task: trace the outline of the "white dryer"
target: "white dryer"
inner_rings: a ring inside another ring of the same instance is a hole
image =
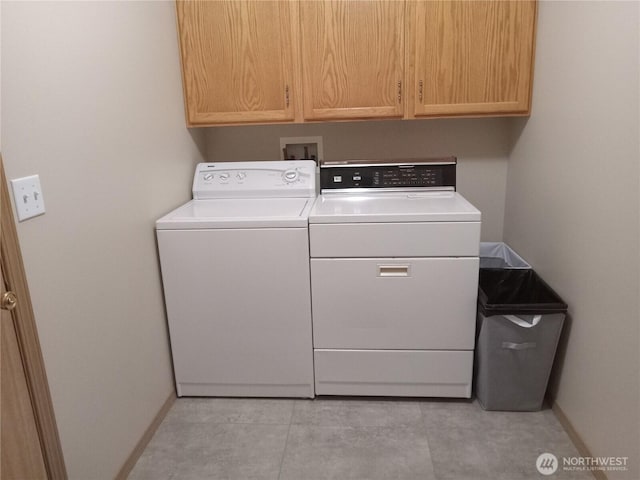
[[[440,160],[372,163],[328,162],[321,166],[321,193],[309,216],[316,395],[353,395],[469,397],[471,393],[479,260],[480,212],[456,191],[456,158]]]
[[[311,318],[308,228],[308,215],[315,198],[315,163],[311,161],[202,163],[197,166],[193,184],[193,200],[157,220],[156,227],[176,384],[178,396],[215,396],[314,397]]]

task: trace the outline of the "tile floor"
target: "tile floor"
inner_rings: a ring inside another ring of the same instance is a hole
[[[177,400],[132,471],[129,479],[178,480],[222,479],[231,480],[271,479],[276,480],[316,480],[325,479],[348,480],[457,480],[594,479],[590,473],[558,470],[553,476],[542,476],[536,469],[535,462],[539,454],[549,452],[559,458],[579,455],[550,409],[537,412],[489,412],[482,410],[476,402],[461,400],[319,398],[314,400],[211,398],[182,398]]]

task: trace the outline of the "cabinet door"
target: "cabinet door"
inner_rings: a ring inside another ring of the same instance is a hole
[[[287,121],[294,120],[293,97],[295,62],[294,52],[297,30],[297,2],[231,0],[227,1],[177,1],[177,12],[181,51],[187,122],[190,126],[225,123]]]
[[[414,14],[409,16],[410,62],[409,81],[412,85],[412,94],[413,116],[505,114],[528,114],[530,107],[536,1],[472,1],[420,0],[409,2]]]
[[[401,95],[404,66],[404,2],[394,1],[370,1],[328,0],[324,1],[302,1],[300,5],[304,94],[304,118],[310,120],[335,119],[401,117],[403,112],[403,103]]]

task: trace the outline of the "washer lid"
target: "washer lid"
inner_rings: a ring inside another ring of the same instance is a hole
[[[193,200],[171,212],[156,222],[156,229],[200,229],[223,228],[258,228],[281,227],[305,227],[308,222],[308,214],[315,198],[280,198],[260,199],[254,198],[252,199],[227,199]]]
[[[443,191],[431,192],[405,192],[362,194],[323,194],[319,196],[309,216],[309,223],[356,223],[379,222],[478,222],[481,218],[481,213],[457,192]]]

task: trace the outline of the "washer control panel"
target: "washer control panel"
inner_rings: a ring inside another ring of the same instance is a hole
[[[300,160],[296,161],[271,161],[199,163],[194,176],[193,189],[193,199],[222,198],[291,197],[312,197],[316,194],[315,162],[310,160]]]
[[[456,183],[456,160],[453,156],[445,159],[439,159],[391,162],[327,162],[321,166],[320,177],[321,190],[381,189],[409,189],[413,188],[430,189],[455,189]]]

